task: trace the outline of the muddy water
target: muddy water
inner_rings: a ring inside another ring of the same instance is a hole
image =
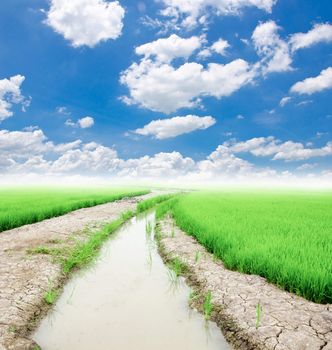
[[[191,350],[223,350],[230,349],[217,326],[211,322],[206,323],[202,316],[188,307],[189,289],[182,279],[175,280],[163,263],[156,249],[152,234],[146,233],[146,222],[154,223],[154,215],[150,213],[147,217],[135,218],[121,229],[105,244],[99,257],[92,267],[77,274],[66,286],[62,295],[49,315],[43,321],[32,338],[45,350],[97,350],[168,350],[172,349]]]

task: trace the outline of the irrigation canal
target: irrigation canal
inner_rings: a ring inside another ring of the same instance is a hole
[[[134,218],[110,237],[93,266],[76,273],[65,287],[60,298],[36,331],[33,337],[43,350],[90,350],[94,349],[103,350],[117,349],[128,350],[167,350],[171,349],[194,350],[225,350],[230,348],[218,327],[213,322],[206,322],[201,314],[189,308],[188,301],[190,290],[182,278],[175,280],[159,256],[153,236],[153,229],[155,221],[154,212],[145,216]],[[153,228],[150,234],[146,232],[147,223]]]

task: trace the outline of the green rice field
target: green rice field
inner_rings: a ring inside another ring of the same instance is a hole
[[[93,188],[85,189],[79,188],[75,189],[57,188],[59,189],[23,188],[0,189],[0,231],[3,231],[24,225],[34,223],[49,218],[61,215],[80,208],[89,207],[121,199],[125,197],[129,197],[146,194],[149,190],[134,188]]]
[[[257,274],[263,277],[288,291],[293,292],[315,302],[324,303],[332,303],[332,193],[284,193],[266,193],[222,192],[207,193],[197,192],[182,196],[176,200],[172,201],[171,209],[178,226],[194,237],[210,251],[223,261],[227,268],[251,274]],[[164,204],[170,208],[170,203]]]

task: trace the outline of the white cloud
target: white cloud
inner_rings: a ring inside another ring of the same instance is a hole
[[[124,10],[118,1],[109,2],[104,0],[51,0],[51,5],[47,15],[46,23],[65,38],[70,41],[73,47],[87,46],[92,48],[100,42],[112,39],[117,39],[121,34],[123,26]]]
[[[145,58],[156,57],[157,61],[164,62],[170,63],[174,58],[183,58],[187,59],[194,51],[201,47],[202,42],[205,39],[202,37],[193,36],[189,38],[182,38],[176,35],[177,34],[173,34],[167,38],[162,38],[152,42],[147,43],[137,47],[135,51],[137,55],[144,55]]]
[[[250,152],[256,156],[273,156],[273,160],[278,158],[290,160],[305,159],[317,156],[332,155],[332,142],[321,148],[306,148],[302,144],[289,141],[283,143],[273,137],[265,138],[258,138],[241,142],[231,141],[218,146],[212,153],[200,160],[196,161],[177,152],[162,152],[150,156],[146,155],[138,158],[124,159],[120,158],[115,149],[93,142],[85,144],[78,140],[69,143],[55,144],[46,137],[41,129],[32,131],[0,131],[0,171],[2,180],[7,176],[14,178],[30,177],[34,174],[39,174],[44,178],[55,177],[59,179],[65,176],[102,176],[106,178],[133,179],[137,181],[141,179],[148,179],[169,181],[170,179],[192,184],[192,181],[212,181],[222,183],[243,180],[246,184],[255,179],[259,182],[274,179],[286,179],[289,184],[289,179],[294,178],[296,184],[298,180],[288,169],[279,172],[268,167],[259,167],[237,155],[242,152]],[[332,170],[325,170],[324,177],[330,177]],[[302,171],[310,170],[311,166],[303,166]],[[287,152],[286,158],[283,152]]]
[[[280,28],[273,20],[267,22],[259,24],[255,29],[252,35],[252,39],[258,54],[262,58],[260,64],[262,68],[264,74],[274,72],[283,72],[291,70],[292,57],[291,59],[288,43],[280,38],[278,32]]]
[[[24,111],[24,108],[29,105],[29,100],[26,100],[24,96],[21,93],[21,86],[26,77],[21,75],[17,75],[8,79],[4,79],[0,80],[0,122],[12,116],[14,114],[11,110],[13,104],[21,104]]]
[[[219,145],[216,150],[209,155],[206,160],[198,161],[198,166],[199,172],[203,174],[207,177],[212,177],[219,174],[227,175],[234,174],[240,175],[245,173],[252,172],[253,168],[253,165],[247,161],[237,157],[231,152],[229,148],[223,145]]]
[[[316,163],[306,163],[304,164],[300,165],[302,166],[297,167],[297,170],[304,171],[314,169],[316,167],[317,167],[318,164]]]
[[[94,124],[94,120],[92,117],[88,116],[87,116],[80,119],[79,118],[77,122],[72,121],[72,119],[68,119],[65,121],[65,125],[72,127],[76,127],[83,128],[83,129],[92,127]]]
[[[221,38],[215,42],[209,47],[207,47],[203,49],[198,53],[198,57],[204,59],[208,58],[209,57],[213,54],[213,52],[217,53],[221,55],[226,55],[226,49],[230,47],[229,43],[225,40]]]
[[[313,29],[312,29],[306,33],[299,33],[293,34],[290,38],[289,42],[291,46],[293,52],[297,50],[307,48],[324,41],[326,43],[332,42],[332,25],[327,23],[323,24],[318,24],[314,25]]]
[[[68,111],[67,107],[63,106],[58,106],[60,107],[56,107],[56,112],[63,115],[68,115],[68,117],[71,113]]]
[[[258,157],[265,157],[272,156],[272,160],[278,160],[295,161],[308,159],[316,157],[323,157],[332,155],[332,142],[329,142],[324,146],[320,148],[309,148],[301,143],[290,141],[282,142],[271,135],[270,137],[263,137],[255,138],[242,142],[233,141],[224,143],[233,153],[250,153]]]
[[[206,24],[209,15],[213,14],[218,16],[235,15],[239,15],[242,9],[249,7],[256,7],[267,12],[271,12],[273,6],[276,2],[276,0],[162,0],[165,7],[160,14],[173,19],[171,20],[181,26],[188,28],[195,26],[198,24]]]
[[[81,128],[89,128],[93,126],[94,124],[94,119],[92,117],[88,116],[85,117],[78,120],[78,124],[80,127]]]
[[[150,135],[157,139],[165,139],[175,137],[184,134],[189,133],[196,130],[203,130],[208,128],[215,124],[216,120],[211,116],[207,116],[201,117],[193,115],[188,115],[186,116],[179,116],[167,119],[160,120],[155,120],[146,125],[142,128],[134,130],[134,133],[146,136]]]
[[[230,47],[229,43],[227,41],[220,38],[218,41],[214,42],[212,46],[211,47],[212,50],[221,55],[225,55],[226,53],[226,49]]]
[[[310,95],[317,92],[323,91],[323,90],[332,88],[332,67],[330,67],[322,71],[317,77],[308,78],[302,81],[298,82],[292,86],[290,91],[294,93],[302,94],[306,94]]]
[[[291,97],[287,96],[285,97],[284,97],[280,100],[279,104],[282,108],[283,107],[291,101]]]
[[[195,62],[186,63],[176,68],[169,64],[163,64],[147,59],[143,59],[139,64],[135,63],[122,73],[120,81],[129,88],[130,96],[126,98],[126,102],[132,104],[137,104],[142,107],[155,111],[167,113],[174,112],[181,108],[190,108],[200,105],[200,98],[204,96],[212,96],[218,98],[228,96],[253,81],[255,74],[252,68],[246,61],[239,59],[233,61],[225,65],[213,63],[208,64],[206,69],[202,65]]]
[[[23,159],[31,156],[32,155],[39,155],[44,154],[49,152],[56,153],[61,153],[70,149],[77,148],[81,144],[80,140],[64,144],[55,144],[47,139],[42,130],[33,128],[32,130],[22,131],[16,131],[0,130],[0,157],[11,159]]]

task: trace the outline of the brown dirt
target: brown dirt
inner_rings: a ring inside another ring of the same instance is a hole
[[[189,284],[191,284],[198,294],[198,300],[202,301],[207,292],[211,290],[214,307],[213,318],[223,331],[225,336],[237,349],[273,350],[332,350],[332,305],[315,304],[293,294],[286,292],[267,282],[264,278],[254,275],[248,275],[228,270],[208,252],[193,238],[186,234],[174,225],[173,219],[167,218],[159,223],[162,234],[159,247],[165,261],[178,257],[188,268],[186,275]],[[259,302],[262,312],[259,326],[256,330],[256,308]],[[198,250],[202,256],[196,263],[195,257]],[[193,302],[193,305],[200,307],[202,303]],[[175,233],[174,239],[172,235],[173,229]]]
[[[19,350],[28,349],[33,349],[36,345],[28,338],[29,334],[49,307],[44,300],[44,294],[50,288],[60,288],[66,280],[61,271],[60,263],[55,261],[52,256],[45,254],[32,254],[28,252],[40,246],[51,248],[65,249],[71,247],[78,240],[85,240],[89,230],[96,230],[106,223],[115,220],[123,213],[129,210],[134,211],[139,201],[161,194],[155,192],[150,194],[78,210],[69,213],[65,215],[0,233],[0,350],[5,350],[15,349]]]

